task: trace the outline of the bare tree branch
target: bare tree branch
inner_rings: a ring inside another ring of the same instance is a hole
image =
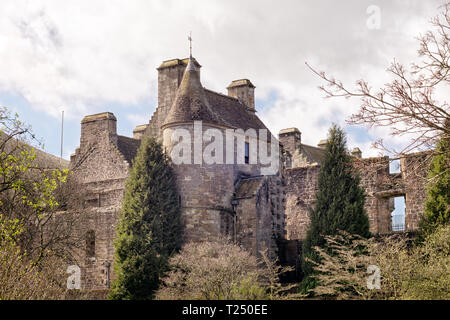
[[[442,12],[430,21],[433,29],[418,37],[419,45],[418,55],[421,59],[421,64],[412,64],[410,70],[394,60],[387,70],[395,79],[376,91],[372,90],[366,80],[357,80],[355,89],[349,89],[340,81],[321,72],[317,71],[306,62],[307,67],[327,83],[318,88],[324,93],[326,98],[337,97],[349,98],[354,97],[360,98],[362,102],[358,113],[354,114],[347,120],[349,124],[364,125],[371,127],[390,127],[392,136],[402,136],[406,134],[414,134],[412,140],[401,150],[388,149],[382,141],[377,141],[374,145],[397,156],[407,153],[433,148],[439,139],[450,137],[450,109],[447,101],[439,102],[434,98],[436,88],[447,87],[450,82],[450,70],[449,66],[450,56],[449,35],[450,25],[450,2],[441,7]]]

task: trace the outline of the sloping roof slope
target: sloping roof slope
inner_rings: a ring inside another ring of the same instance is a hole
[[[323,160],[325,152],[325,150],[320,148],[315,147],[303,144],[301,144],[301,152],[306,155],[311,162],[315,162],[320,164]]]
[[[132,164],[132,161],[135,157],[141,141],[139,140],[123,136],[118,135],[117,146],[117,147],[120,152],[125,158],[129,164]]]

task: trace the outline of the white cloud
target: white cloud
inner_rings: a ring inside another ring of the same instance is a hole
[[[130,109],[127,119],[132,125],[147,122],[139,118],[143,111],[132,109],[144,101],[155,100],[157,74],[155,68],[164,60],[188,55],[187,33],[192,30],[194,41],[194,54],[202,65],[202,82],[207,87],[223,93],[232,79],[249,78],[256,86],[257,99],[268,99],[271,92],[276,92],[278,98],[258,114],[276,134],[280,128],[298,126],[305,142],[314,145],[325,136],[332,121],[344,124],[345,117],[356,111],[360,102],[356,100],[324,100],[316,87],[322,82],[305,67],[305,60],[316,68],[329,72],[349,84],[363,77],[370,80],[374,86],[382,85],[386,80],[384,71],[394,57],[406,63],[412,62],[417,48],[414,37],[428,26],[427,22],[442,1],[379,1],[382,21],[380,30],[370,30],[366,28],[367,8],[371,1],[240,1],[155,1],[113,1],[109,0],[81,1],[25,1],[14,0],[0,2],[0,91],[17,93],[23,96],[34,109],[59,117],[61,108],[65,110],[68,119],[103,110],[110,103],[118,103]],[[364,142],[363,152],[373,154],[368,142]],[[377,134],[386,135],[386,130],[372,131],[373,138]],[[349,142],[357,141],[356,137],[349,137]]]

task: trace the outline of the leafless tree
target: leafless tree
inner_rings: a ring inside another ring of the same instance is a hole
[[[412,64],[409,69],[394,60],[387,70],[395,79],[378,90],[373,90],[367,81],[363,80],[356,81],[356,88],[350,89],[340,81],[322,71],[317,71],[307,63],[308,68],[327,82],[318,88],[328,97],[343,97],[347,98],[358,97],[362,102],[359,111],[348,119],[349,124],[387,127],[391,128],[393,137],[408,134],[413,134],[413,138],[409,141],[408,145],[401,150],[392,149],[381,139],[375,142],[375,146],[395,156],[400,157],[404,154],[419,151],[432,149],[438,140],[450,137],[450,113],[448,101],[438,102],[435,97],[437,89],[447,90],[450,80],[449,67],[450,53],[449,40],[450,18],[450,2],[440,7],[440,13],[431,20],[432,29],[417,38],[419,45],[418,55],[422,61],[418,64]]]

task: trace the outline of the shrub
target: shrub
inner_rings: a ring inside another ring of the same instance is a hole
[[[314,248],[321,258],[321,263],[314,263],[315,274],[314,278],[318,284],[314,290],[315,294],[326,298],[345,299],[450,299],[450,225],[439,227],[427,236],[421,245],[414,245],[412,240],[405,235],[394,235],[378,238],[365,239],[359,236],[341,232],[338,236],[326,236],[327,245],[332,251],[326,251],[318,247]],[[367,271],[370,264],[380,269],[381,280],[379,289],[370,289],[367,285],[368,275]]]
[[[288,270],[267,259],[266,253],[262,252],[263,260],[259,261],[249,253],[238,246],[223,240],[212,242],[187,243],[179,254],[170,259],[170,265],[172,269],[163,280],[163,284],[156,295],[156,299],[198,299],[202,300],[241,299],[251,300],[256,299],[276,299],[282,297],[284,292],[288,291],[290,287],[284,287],[279,282],[279,274]]]
[[[27,256],[15,242],[15,237],[19,236],[23,229],[18,221],[7,220],[0,214],[0,300],[12,300],[63,299],[65,291],[64,282],[65,278],[63,265],[61,261],[54,256],[48,255],[37,264],[29,260]]]

